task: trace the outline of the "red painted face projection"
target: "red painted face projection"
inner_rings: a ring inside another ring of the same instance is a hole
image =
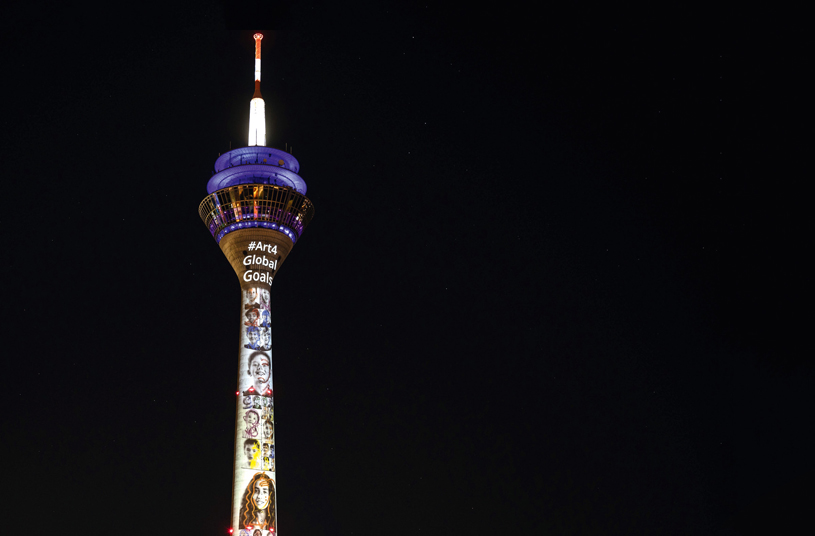
[[[270,530],[275,529],[275,490],[273,481],[266,473],[256,473],[249,482],[242,501],[240,513],[240,528],[252,527],[254,529]]]

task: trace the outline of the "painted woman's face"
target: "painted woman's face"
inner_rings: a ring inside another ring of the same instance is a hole
[[[269,504],[270,499],[269,486],[268,482],[264,481],[260,481],[255,484],[255,487],[253,497],[256,506],[260,509],[266,509]]]
[[[257,414],[253,412],[248,412],[245,416],[246,421],[250,426],[255,424],[258,422],[259,418]]]
[[[262,289],[261,292],[262,301],[264,302],[268,302],[270,297],[270,294],[268,290],[264,289]]]
[[[250,303],[254,303],[257,299],[257,291],[255,288],[251,288],[246,291],[246,293],[247,301]]]

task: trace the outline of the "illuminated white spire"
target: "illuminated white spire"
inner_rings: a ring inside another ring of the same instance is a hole
[[[260,88],[260,55],[262,34],[257,33],[254,35],[255,43],[255,89],[253,97],[250,103],[250,116],[248,146],[266,146],[265,103],[261,95]]]

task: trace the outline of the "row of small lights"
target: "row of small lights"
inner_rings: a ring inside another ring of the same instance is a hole
[[[248,222],[243,222],[230,225],[219,232],[216,238],[218,242],[227,234],[232,231],[247,228],[254,228],[259,227],[277,230],[285,234],[294,242],[297,240],[296,235],[292,230],[285,226],[269,222],[257,221],[252,221]]]
[[[292,188],[299,192],[292,180],[286,177],[280,177],[276,174],[272,177],[258,177],[253,174],[250,181],[231,186],[252,185],[272,185]],[[258,180],[265,180],[269,181],[264,183],[259,183]]]
[[[261,163],[257,159],[258,157],[256,153],[256,160],[253,162],[247,159],[245,163],[241,155],[240,159],[238,164],[230,160],[229,167],[233,167],[237,165],[265,164],[283,168],[286,169],[284,160],[280,159],[277,163],[268,163],[266,158],[263,158]]]
[[[245,530],[251,531],[253,528],[253,526],[246,525]],[[270,535],[274,533],[274,528],[270,528],[269,531]],[[228,532],[230,533],[228,534],[233,534],[234,529],[230,528]]]
[[[251,151],[248,155],[253,155],[256,159],[255,163],[261,163],[256,160],[262,158],[261,151]],[[276,165],[280,167],[285,167],[286,162],[282,159],[279,159],[277,163],[273,163],[270,165]],[[240,163],[239,165],[244,165],[243,159],[245,155],[240,153],[237,157]],[[233,160],[231,154],[228,162],[231,166],[236,165]],[[267,158],[263,158],[263,163],[267,163]],[[272,153],[268,153],[268,157],[271,159]],[[252,163],[251,161],[246,163]]]
[[[220,217],[216,216],[211,219],[210,228],[217,227],[219,221],[223,221],[225,217],[224,212],[231,212],[231,210],[219,210]],[[251,219],[247,221],[251,221],[259,222],[262,227],[277,229],[276,225],[262,220]],[[302,215],[296,215],[295,220],[300,225],[296,226],[302,233]],[[289,228],[280,224],[281,232],[286,232],[284,229],[292,230]],[[245,225],[250,227],[252,226],[247,224]],[[232,224],[236,226],[240,224]]]
[[[271,389],[267,389],[266,392],[261,395],[262,396],[269,396],[273,395],[273,391]],[[251,387],[246,391],[253,393],[255,392],[255,390],[253,386],[249,386]],[[236,395],[240,395],[240,391],[236,391]]]

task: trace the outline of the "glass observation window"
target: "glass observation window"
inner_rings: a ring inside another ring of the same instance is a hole
[[[237,222],[242,222],[249,226],[261,226],[266,227],[270,224],[279,224],[294,232],[296,240],[313,217],[314,209],[310,200],[292,188],[272,185],[245,184],[233,186],[216,192],[206,197],[199,206],[199,214],[213,236],[217,239],[222,235],[222,231]]]

